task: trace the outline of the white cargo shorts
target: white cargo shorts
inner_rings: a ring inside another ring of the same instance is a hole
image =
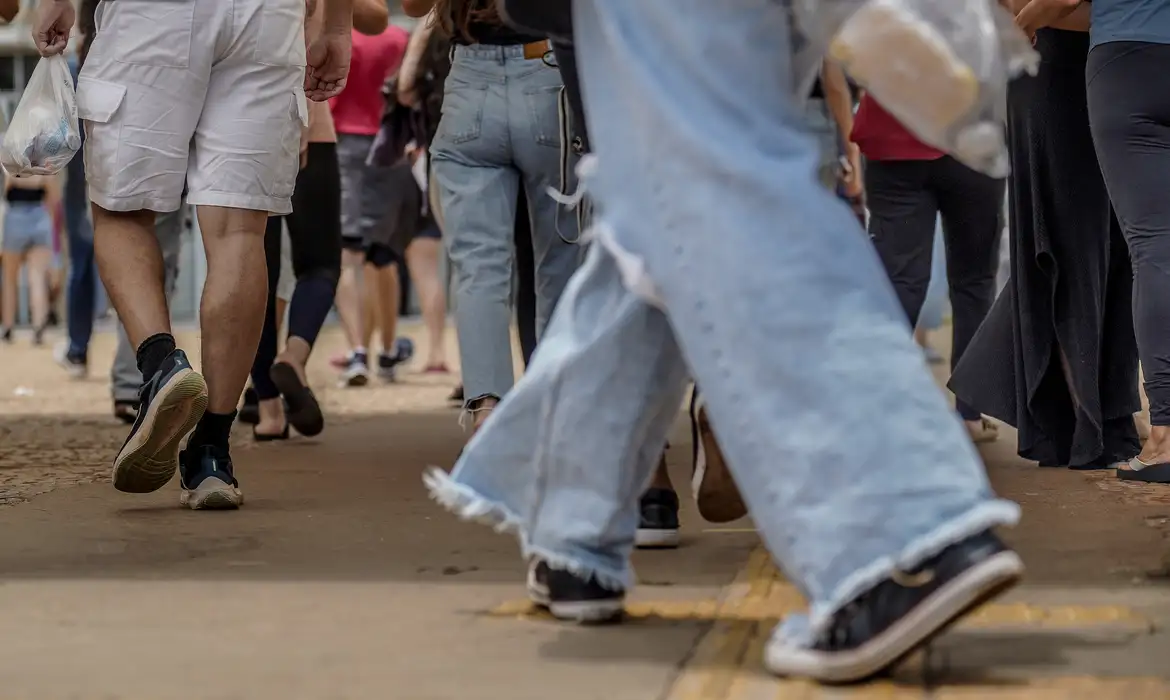
[[[306,57],[304,38],[305,0],[102,0],[96,12],[97,31],[77,83],[77,106],[86,131],[85,160],[90,200],[108,211],[176,211],[186,183],[189,203],[288,214],[291,210],[291,197],[299,165],[300,135],[309,115],[303,86]]]

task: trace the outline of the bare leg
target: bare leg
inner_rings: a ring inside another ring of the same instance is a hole
[[[215,414],[230,414],[234,411],[249,374],[262,329],[267,296],[266,264],[263,241],[268,212],[261,212],[200,205],[197,211],[207,257],[208,271],[201,300],[202,366],[208,387],[208,411]]]
[[[440,240],[431,238],[419,238],[412,242],[405,253],[410,274],[417,291],[428,339],[426,368],[438,368],[446,366],[446,358],[444,338],[446,327],[446,297],[439,274]]]
[[[155,214],[149,211],[125,213],[107,211],[94,204],[93,213],[95,233],[95,258],[101,279],[121,322],[125,328],[132,347],[137,349],[145,339],[155,334],[172,332],[165,293],[165,270],[161,251],[155,232]]]
[[[344,333],[351,350],[364,346],[363,340],[364,328],[361,306],[363,281],[362,276],[365,255],[362,251],[342,250],[342,269],[336,294],[335,302]]]
[[[377,327],[377,303],[378,285],[376,280],[378,273],[377,268],[370,264],[365,264],[363,269],[362,276],[363,281],[361,299],[361,331],[359,347],[370,349],[374,332]]]
[[[5,331],[10,330],[15,327],[19,297],[19,283],[22,257],[20,253],[5,252],[2,256],[3,273],[2,316],[2,324]]]
[[[393,353],[395,349],[395,343],[400,304],[401,290],[397,264],[392,264],[376,270],[374,289],[374,307],[378,316],[383,352],[388,353]]]
[[[46,325],[49,313],[50,275],[50,269],[52,261],[52,251],[45,247],[38,246],[27,252],[26,267],[29,291],[31,319],[34,329],[42,329]]]

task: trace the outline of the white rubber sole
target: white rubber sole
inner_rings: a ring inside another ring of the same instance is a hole
[[[676,548],[680,545],[681,537],[678,529],[662,529],[638,528],[635,535],[635,546],[644,549]]]
[[[781,676],[810,678],[825,683],[851,683],[866,679],[890,667],[906,655],[941,632],[975,608],[1005,591],[1019,581],[1024,569],[1022,560],[1012,551],[997,554],[972,567],[933,594],[878,636],[856,649],[839,652],[825,652],[788,645],[773,639],[765,649],[765,666],[773,673]]]
[[[195,510],[231,510],[238,509],[243,503],[243,495],[239,488],[231,485],[215,477],[207,477],[195,490],[182,489],[180,495],[180,505]]]
[[[178,467],[178,456],[181,442],[195,427],[205,412],[208,399],[207,386],[203,377],[189,368],[177,373],[162,387],[149,406],[139,429],[122,448],[114,460],[112,479],[117,490],[129,493],[148,493],[160,489],[170,481]]]

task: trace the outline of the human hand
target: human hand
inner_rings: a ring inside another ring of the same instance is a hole
[[[860,149],[856,143],[847,142],[845,154],[842,159],[842,185],[846,196],[851,198],[860,197],[863,191],[863,183],[861,157]]]
[[[1071,13],[1080,5],[1082,0],[1029,0],[1018,12],[1016,16],[1016,24],[1026,33],[1028,37],[1034,39],[1037,30],[1049,26],[1062,19]]]
[[[32,36],[37,49],[41,56],[49,56],[62,53],[66,49],[71,31],[76,19],[76,12],[71,0],[40,0],[32,29]]]
[[[313,101],[322,102],[334,97],[344,89],[349,70],[352,46],[352,38],[350,33],[331,32],[327,31],[315,39],[309,46],[307,56],[307,64],[304,87],[307,97]]]

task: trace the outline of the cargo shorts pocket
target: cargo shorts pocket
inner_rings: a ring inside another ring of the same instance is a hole
[[[273,178],[273,196],[281,199],[292,196],[299,171],[302,135],[302,130],[308,127],[308,102],[303,88],[297,87],[291,92],[289,112],[287,118],[283,123],[282,153],[283,157],[275,165],[276,171]]]
[[[103,3],[102,34],[109,34],[108,44],[114,52],[113,60],[126,64],[185,69],[190,64],[195,4],[194,0],[120,0]]]
[[[266,0],[258,11],[253,60],[263,65],[302,68],[306,67],[305,0]]]
[[[124,102],[127,91],[126,86],[83,76],[77,81],[76,98],[78,118],[83,122],[86,138],[84,156],[87,180],[103,191],[110,190],[119,171],[118,154],[121,138],[121,125],[114,122],[114,118]]]

